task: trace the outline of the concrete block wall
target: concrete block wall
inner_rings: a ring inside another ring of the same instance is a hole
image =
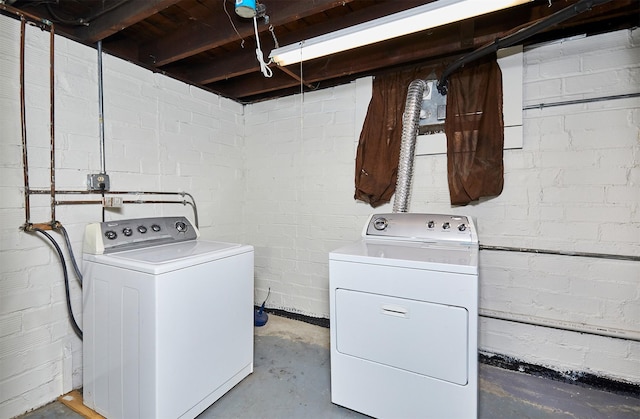
[[[271,287],[269,306],[318,317],[328,317],[328,251],[359,238],[361,228],[372,208],[353,200],[353,166],[360,125],[368,103],[367,80],[329,89],[244,106],[108,56],[105,60],[106,167],[114,190],[188,191],[196,197],[203,237],[253,244],[256,248],[256,303],[262,302]],[[505,151],[505,190],[501,196],[466,207],[450,207],[446,182],[446,158],[441,155],[418,157],[411,211],[466,213],[476,217],[482,244],[639,255],[638,99],[621,100],[525,111],[524,149]],[[44,239],[18,230],[24,222],[18,90],[18,53],[19,23],[0,15],[0,213],[3,221],[0,231],[0,417],[11,417],[39,406],[81,384],[81,346],[68,324],[60,265]],[[638,263],[631,262],[482,251],[481,304],[483,309],[638,332]],[[540,46],[525,52],[525,101],[529,104],[638,91],[638,30]],[[564,371],[583,371],[638,384],[638,342],[484,318],[481,323],[481,350],[503,354]],[[99,171],[96,51],[59,37],[56,41],[56,177],[59,188],[84,190],[86,174]],[[48,121],[48,34],[29,27],[27,61],[27,102],[31,187],[48,187],[49,136]],[[56,218],[68,228],[75,249],[80,249],[84,226],[101,218],[101,206],[58,206]],[[171,214],[192,215],[190,208],[179,205],[135,205],[106,212],[106,219]],[[48,198],[34,199],[32,222],[49,221]],[[72,306],[79,313],[80,289],[72,278]],[[598,55],[606,52],[611,59],[600,61]],[[375,211],[391,211],[389,204]]]
[[[525,143],[522,151],[505,152],[505,184],[518,189],[511,195],[486,202],[483,216],[478,215],[482,243],[489,244],[636,256],[640,255],[640,171],[639,116],[640,98],[630,98],[528,110],[524,112]],[[522,318],[533,317],[573,326],[580,325],[612,331],[615,335],[639,337],[640,289],[640,262],[606,259],[490,252],[482,252],[481,308],[517,314]],[[537,46],[525,51],[524,106],[639,92],[637,80],[640,73],[640,32],[634,30]],[[563,371],[580,371],[636,383],[640,382],[640,345],[638,341],[597,336],[534,326],[524,326],[499,320],[482,319],[481,346],[485,351],[504,354]]]
[[[328,252],[346,242],[355,240],[370,210],[368,206],[353,201],[353,169],[356,141],[355,112],[357,95],[355,82],[339,87],[248,105],[245,113],[247,176],[246,213],[244,225],[247,241],[255,246],[256,292],[255,299],[258,304],[265,299],[270,288],[269,306],[318,317],[328,317]],[[366,108],[368,102],[360,105]]]
[[[639,97],[523,111],[524,148],[505,151],[505,186],[502,195],[463,207],[452,207],[449,202],[445,155],[420,156],[416,159],[410,211],[469,214],[476,219],[481,244],[488,245],[639,256],[640,252],[640,114]],[[369,103],[361,100],[357,83],[246,106],[247,165],[246,240],[256,245],[256,302],[261,302],[272,288],[267,306],[319,317],[328,317],[328,251],[357,239],[368,214],[391,211],[391,204],[374,209],[353,200],[354,159],[359,130],[357,116]],[[640,266],[639,262],[507,252],[481,251],[480,310],[504,313],[518,319],[535,318],[546,324],[600,328],[638,336],[640,332]],[[524,51],[524,106],[637,92],[640,69],[640,30],[631,30],[537,46]],[[480,324],[480,350],[488,354],[500,354],[560,371],[583,372],[628,382],[640,383],[640,342],[632,340],[613,338],[483,317]]]
[[[111,180],[111,190],[137,191],[190,192],[197,202],[202,237],[235,242],[242,241],[240,228],[245,178],[243,174],[244,148],[243,107],[232,101],[141,68],[105,54],[104,59],[105,166]],[[69,326],[61,266],[51,246],[40,236],[23,232],[18,228],[25,223],[21,145],[19,87],[19,21],[0,15],[0,174],[0,418],[10,418],[52,401],[58,396],[82,385],[82,345]],[[55,93],[56,189],[86,190],[86,174],[100,172],[98,109],[97,55],[96,50],[57,36],[55,42]],[[32,188],[49,188],[49,34],[28,25],[26,57],[27,130],[30,184]],[[63,205],[56,208],[56,219],[64,225],[69,233],[76,256],[80,258],[85,224],[102,220],[101,205]],[[180,204],[129,205],[120,208],[106,210],[106,219],[170,215],[184,215],[194,220],[191,207]],[[36,196],[32,201],[31,222],[50,221],[49,198]],[[81,291],[75,276],[70,274],[72,303],[78,322],[82,325]],[[51,233],[64,248],[60,233]],[[57,199],[79,199],[66,195]]]

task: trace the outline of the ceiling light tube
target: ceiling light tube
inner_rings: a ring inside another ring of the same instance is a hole
[[[285,46],[272,50],[269,57],[280,66],[284,66],[344,51],[451,23],[514,6],[529,2],[534,0],[438,0],[430,3],[367,22]]]

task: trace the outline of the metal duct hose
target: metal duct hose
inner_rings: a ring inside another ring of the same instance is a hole
[[[395,197],[393,207],[393,212],[407,212],[413,169],[413,164],[415,151],[415,147],[419,125],[419,119],[424,93],[428,86],[425,80],[413,80],[409,85],[402,122],[403,126],[401,142],[401,148],[398,169]]]

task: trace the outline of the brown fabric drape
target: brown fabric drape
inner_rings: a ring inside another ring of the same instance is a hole
[[[503,99],[501,72],[494,55],[491,59],[478,63],[473,63],[452,74],[449,79],[445,128],[447,139],[448,180],[451,203],[457,205],[465,205],[482,197],[499,195],[503,188],[503,160],[504,128],[502,107]]]
[[[378,76],[374,79],[372,96],[359,141],[356,158],[355,171],[355,193],[354,198],[368,203],[374,208],[390,201],[395,190],[397,177],[402,129],[402,116],[404,109],[408,87],[411,81],[420,78],[424,79],[437,70],[435,66],[423,66],[414,69]]]

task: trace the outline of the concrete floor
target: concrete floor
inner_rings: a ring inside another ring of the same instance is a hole
[[[290,418],[366,418],[366,416],[333,404],[330,399],[329,329],[281,317],[270,315],[267,325],[255,329],[254,372],[200,415],[198,419],[241,418],[267,418],[271,419]],[[636,419],[640,417],[640,399],[555,381],[481,364],[480,374],[479,418],[485,419],[516,418],[581,418],[628,418]],[[20,417],[26,419],[82,418],[57,401]]]

